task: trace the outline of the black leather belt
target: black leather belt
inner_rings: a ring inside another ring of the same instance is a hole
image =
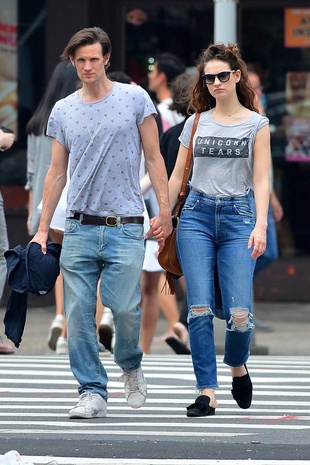
[[[130,223],[143,224],[144,222],[144,217],[142,216],[127,217],[111,216],[99,217],[101,216],[94,216],[76,212],[73,216],[67,219],[73,219],[78,220],[84,225],[104,225],[112,227],[117,226],[117,224],[126,224]]]

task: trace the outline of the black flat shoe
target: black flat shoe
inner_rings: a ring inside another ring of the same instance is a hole
[[[215,408],[214,408],[209,405],[210,401],[210,397],[205,395],[200,395],[200,396],[196,398],[195,403],[194,403],[187,407],[187,417],[198,417],[215,415]]]
[[[187,346],[187,345],[178,339],[174,337],[167,337],[165,341],[174,351],[176,354],[183,355],[187,355],[192,354]]]
[[[236,401],[239,407],[243,409],[247,409],[251,406],[252,398],[252,394],[253,388],[252,384],[246,365],[244,364],[247,374],[241,377],[233,377],[231,394]]]

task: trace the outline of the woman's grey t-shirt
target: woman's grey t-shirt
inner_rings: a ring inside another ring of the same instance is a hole
[[[141,153],[141,140],[139,127],[147,116],[158,114],[147,92],[139,86],[114,82],[112,91],[102,100],[92,103],[82,102],[77,91],[56,103],[51,113],[48,124],[47,133],[65,147],[69,154],[70,160],[70,180],[67,203],[67,216],[71,216],[76,212],[82,212],[87,214],[100,216],[111,215],[142,215],[144,210],[139,179],[139,173]]]
[[[211,196],[225,196],[234,197],[244,195],[253,189],[253,149],[257,131],[269,123],[269,119],[254,112],[249,119],[240,123],[228,125],[217,122],[212,116],[212,110],[201,113],[197,129],[194,136],[193,153],[193,170],[191,182],[191,186],[196,190]],[[195,115],[192,115],[186,122],[179,139],[185,147],[189,147],[191,134]]]

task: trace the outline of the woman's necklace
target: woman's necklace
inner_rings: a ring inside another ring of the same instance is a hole
[[[83,113],[84,119],[86,126],[86,128],[90,138],[89,144],[92,146],[93,146],[94,140],[96,136],[98,128],[100,124],[101,115],[103,107],[102,105],[100,109],[101,110],[97,110],[99,113],[97,122],[93,131],[90,131],[89,126],[89,124],[86,118],[86,110],[84,111]],[[84,104],[85,108],[86,109],[86,103],[84,97],[84,88],[82,88],[81,97],[82,103]],[[92,102],[89,102],[89,103],[93,103]],[[93,102],[94,103],[96,103],[97,102]]]
[[[214,111],[213,109],[213,114],[214,114],[220,117],[232,117],[232,115],[233,115],[239,111],[242,106],[240,103],[237,108],[233,112],[226,114],[224,114],[218,113],[216,109]]]

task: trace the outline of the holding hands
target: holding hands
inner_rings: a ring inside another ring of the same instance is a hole
[[[150,221],[150,228],[146,235],[146,240],[153,236],[158,243],[159,248],[158,251],[159,253],[163,249],[165,242],[166,238],[172,233],[172,227],[171,214],[169,211],[169,215],[165,215],[161,214],[152,218]]]

